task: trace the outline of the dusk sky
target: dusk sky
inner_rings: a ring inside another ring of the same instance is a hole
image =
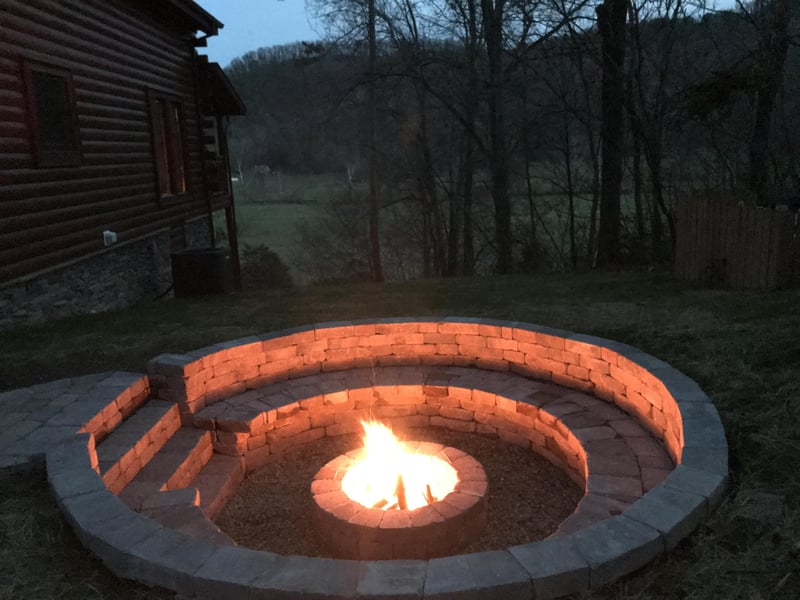
[[[200,53],[208,54],[211,60],[217,62],[225,68],[231,60],[260,47],[277,45],[300,41],[316,40],[320,37],[311,27],[306,17],[304,0],[195,0],[198,4],[225,25],[216,37],[209,38],[208,47],[199,49]]]
[[[214,61],[225,67],[235,58],[260,47],[286,44],[291,42],[316,40],[321,37],[308,21],[305,10],[305,0],[194,0],[225,25],[218,35],[209,39],[207,48],[201,48],[200,52],[208,55]],[[716,5],[719,9],[733,7],[735,0],[717,0]]]

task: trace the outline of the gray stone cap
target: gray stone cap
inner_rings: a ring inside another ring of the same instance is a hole
[[[712,510],[724,486],[723,477],[688,467],[679,467],[663,482],[620,515],[566,535],[502,550],[461,555],[423,561],[356,561],[290,556],[216,544],[160,526],[155,521],[134,512],[105,487],[96,469],[94,438],[89,434],[77,434],[47,454],[48,480],[58,502],[82,542],[120,576],[173,589],[184,595],[200,598],[228,598],[249,590],[250,597],[321,598],[454,598],[458,597],[493,598],[531,598],[552,598],[601,586],[641,567],[686,535]]]
[[[720,419],[711,402],[695,382],[663,362],[625,344],[527,324],[480,319],[440,318],[387,319],[323,324],[213,346],[187,355],[196,360],[217,351],[304,331],[369,323],[398,324],[428,321],[465,323],[522,329],[573,344],[604,348],[617,353],[658,378],[677,404],[684,434],[681,464],[663,481],[619,515],[563,536],[502,550],[419,561],[360,562],[281,555],[213,544],[163,527],[150,519],[133,512],[105,487],[97,472],[93,433],[74,434],[47,453],[48,478],[57,500],[81,540],[117,574],[200,598],[227,598],[247,592],[249,598],[531,598],[553,598],[603,585],[639,568],[684,537],[720,502],[727,481],[727,446]]]
[[[86,431],[96,435],[100,439],[144,401],[150,391],[147,374],[125,372],[105,372],[63,379],[0,393],[0,470],[6,468],[12,470],[41,466],[48,450],[79,431]]]

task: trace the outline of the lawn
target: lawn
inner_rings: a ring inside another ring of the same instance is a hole
[[[239,243],[241,247],[266,245],[277,254],[289,268],[295,281],[305,281],[306,276],[295,267],[301,243],[298,227],[304,223],[313,224],[325,216],[323,207],[327,201],[346,191],[346,179],[344,174],[299,175],[295,174],[260,174],[250,171],[247,175],[246,183],[238,182],[234,184],[234,190]],[[215,218],[215,229],[220,232],[225,231],[224,215],[220,213]]]
[[[261,173],[245,171],[245,180],[233,183],[239,242],[241,247],[267,245],[287,265],[295,282],[310,282],[311,274],[302,271],[299,265],[304,242],[298,228],[303,224],[314,225],[331,219],[331,207],[348,193],[347,180],[344,172],[315,174]],[[539,163],[535,167],[537,209],[542,220],[537,222],[539,241],[548,256],[543,258],[544,264],[559,270],[569,267],[569,255],[567,200],[565,193],[552,184],[551,165]],[[473,205],[475,223],[491,223],[494,208],[489,192],[488,174],[480,172],[477,176]],[[525,231],[529,228],[530,218],[526,187],[523,180],[517,179],[513,182],[512,202],[515,226]],[[576,195],[576,233],[578,246],[584,247],[592,194],[584,185]],[[390,196],[382,199],[388,207],[382,213],[385,242],[390,247],[392,238],[391,213],[398,200],[388,191],[393,188],[397,196],[407,196],[406,192],[390,186],[382,191]],[[218,241],[223,241],[225,229],[224,215],[220,212],[215,215],[215,228],[220,234]],[[355,197],[365,197],[366,191],[364,181],[356,181],[352,190]],[[632,195],[622,194],[624,213],[633,214]],[[479,257],[489,270],[492,259],[489,251]],[[407,269],[420,267],[406,255]],[[478,250],[484,244],[478,231]],[[319,260],[324,261],[326,256],[319,254]]]
[[[164,300],[113,313],[81,317],[0,334],[0,390],[64,377],[112,369],[143,371],[149,358],[161,352],[182,352],[220,341],[313,322],[373,317],[454,315],[527,321],[627,342],[663,359],[698,381],[718,407],[728,436],[732,473],[730,492],[719,510],[679,547],[644,570],[592,595],[596,598],[743,598],[800,598],[800,291],[745,293],[699,288],[672,280],[664,274],[593,274],[525,276],[426,281],[401,284],[313,287],[186,300]],[[115,579],[81,549],[50,498],[42,474],[0,475],[0,598],[169,598],[167,594]]]

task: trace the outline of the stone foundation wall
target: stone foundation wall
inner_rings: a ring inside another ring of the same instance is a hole
[[[41,323],[51,319],[124,308],[142,300],[156,298],[168,289],[172,281],[170,254],[171,250],[169,231],[165,229],[148,236],[118,243],[86,258],[78,259],[56,267],[0,285],[0,331],[19,326]],[[187,221],[185,228],[188,247],[207,247],[211,245],[208,216]]]
[[[184,226],[184,232],[187,248],[205,248],[214,246],[214,240],[212,236],[211,227],[208,216],[203,216],[191,220],[187,220]]]

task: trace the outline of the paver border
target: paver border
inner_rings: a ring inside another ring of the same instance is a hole
[[[641,567],[688,535],[721,501],[728,478],[727,445],[722,424],[712,403],[696,383],[669,365],[633,347],[613,341],[524,323],[452,317],[423,319],[385,319],[316,325],[223,343],[185,355],[163,355],[150,362],[149,386],[156,396],[180,403],[184,417],[215,401],[266,382],[326,370],[346,370],[362,365],[364,358],[350,348],[322,348],[321,340],[351,338],[357,334],[406,336],[425,344],[422,328],[431,335],[464,336],[459,343],[447,344],[451,359],[433,359],[431,364],[455,364],[480,369],[507,370],[593,393],[633,414],[665,443],[677,466],[664,481],[637,500],[624,513],[563,536],[501,550],[418,561],[355,561],[288,556],[214,544],[166,528],[131,510],[105,486],[98,472],[94,428],[88,427],[46,454],[48,479],[58,502],[82,542],[120,576],[169,588],[187,597],[224,598],[247,591],[250,598],[411,598],[442,599],[457,597],[552,598],[601,586]],[[383,364],[421,364],[406,339],[384,349]],[[279,348],[288,340],[304,340],[310,355],[327,359],[313,363],[282,355]],[[192,378],[202,372],[208,379],[192,390]],[[519,343],[530,344],[528,353],[519,350]],[[255,349],[263,354],[257,359],[251,358]]]

